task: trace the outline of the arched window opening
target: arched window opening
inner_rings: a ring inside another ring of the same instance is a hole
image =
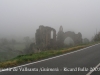
[[[53,31],[51,31],[51,39],[53,39]]]

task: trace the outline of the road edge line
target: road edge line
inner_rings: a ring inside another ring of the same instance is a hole
[[[95,46],[100,44],[100,43],[96,44],[85,48],[80,49],[76,51],[74,51],[60,55],[53,57],[52,57],[38,61],[26,64],[14,67],[1,70],[0,72],[8,71],[12,69],[22,67],[34,64],[45,61],[53,59],[67,55],[81,51]]]
[[[87,73],[86,75],[90,75],[100,66],[100,62],[95,68],[94,66],[94,70]]]

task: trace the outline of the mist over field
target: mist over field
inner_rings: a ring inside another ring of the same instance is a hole
[[[79,31],[82,35],[82,39],[86,38],[90,40],[94,37],[94,35],[100,31],[100,0],[0,0],[0,41],[0,57],[2,57],[6,59],[11,58],[12,58],[12,56],[16,57],[16,56],[21,54],[26,47],[27,46],[35,41],[35,37],[36,29],[38,29],[40,25],[48,26],[53,28],[56,29],[56,33],[58,33],[59,27],[62,26],[64,32],[68,31],[72,31],[76,33],[76,35]],[[6,55],[8,53],[13,56]],[[19,54],[16,54],[16,50],[17,52]],[[71,41],[73,42],[72,38]],[[5,53],[5,57],[4,55]],[[13,54],[10,54],[11,53]]]
[[[98,32],[100,29],[100,14],[99,16],[100,11],[99,9],[100,5],[100,1],[98,0],[81,0],[83,1],[77,0],[0,0],[0,37],[11,37],[18,38],[26,36],[33,37],[35,36],[36,29],[37,29],[39,25],[43,25],[52,27],[56,29],[58,32],[58,30],[61,24],[62,25],[64,29],[64,31],[73,31],[77,33],[77,32],[81,32],[84,38],[85,37],[91,39],[92,35],[93,37],[96,32],[96,28]]]

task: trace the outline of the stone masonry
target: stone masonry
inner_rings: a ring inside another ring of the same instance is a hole
[[[55,46],[56,40],[56,30],[53,28],[46,26],[41,25],[40,24],[39,29],[36,30],[36,35],[35,33],[36,40],[36,44],[39,48],[44,49],[53,48]]]

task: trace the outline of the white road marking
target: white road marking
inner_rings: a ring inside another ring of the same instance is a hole
[[[34,62],[22,65],[10,68],[4,69],[3,68],[0,72],[12,70],[11,69],[22,67],[34,64],[45,61],[49,60],[60,57],[74,53],[87,49],[100,44],[100,43],[99,43],[94,45],[81,49],[80,49],[76,51],[71,52],[61,55],[53,57],[46,59]]]
[[[95,70],[93,71],[91,71],[85,75],[91,75],[100,65],[100,62],[96,67],[95,66],[93,70]]]

